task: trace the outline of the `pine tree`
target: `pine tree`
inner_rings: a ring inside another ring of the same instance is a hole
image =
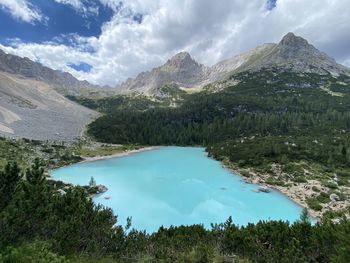
[[[300,216],[300,221],[303,223],[310,223],[310,218],[307,208],[303,208],[303,209]]]
[[[37,157],[31,167],[26,170],[25,176],[25,180],[22,185],[23,185],[24,201],[24,205],[23,209],[32,214],[33,218],[41,219],[41,215],[45,213],[45,206],[48,201],[49,203],[49,195],[47,194],[47,190],[48,185],[45,183],[45,179],[44,170],[42,167],[42,163]]]
[[[32,168],[27,169],[26,174],[26,179],[29,184],[35,187],[39,187],[42,186],[45,180],[44,170],[42,167],[41,161],[37,158],[34,160],[34,164],[30,167]]]
[[[96,182],[94,178],[95,177],[91,177],[89,183],[89,185],[92,189],[92,187],[96,187]]]
[[[11,200],[21,177],[20,173],[20,169],[17,163],[15,162],[8,162],[3,171],[0,171],[0,197],[1,195],[0,202],[0,211],[2,211],[8,204]]]
[[[347,151],[345,146],[343,144],[341,152],[343,156],[346,156],[347,155]]]

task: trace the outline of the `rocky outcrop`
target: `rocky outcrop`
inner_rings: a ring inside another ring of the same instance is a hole
[[[64,182],[59,180],[55,180],[54,178],[49,177],[48,180],[48,182],[54,186],[56,189],[57,187],[57,193],[60,195],[66,195],[67,191],[75,187],[73,184]],[[92,186],[81,186],[85,193],[91,198],[95,197],[96,195],[104,193],[108,191],[108,189],[106,186],[99,184],[100,185]]]

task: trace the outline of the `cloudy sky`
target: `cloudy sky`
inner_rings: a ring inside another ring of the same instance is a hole
[[[116,85],[127,78],[136,76],[139,72],[148,70],[165,62],[168,58],[181,51],[187,51],[198,61],[206,65],[210,65],[268,42],[278,42],[287,32],[292,32],[305,38],[319,49],[333,57],[340,63],[350,66],[350,0],[196,0],[45,0],[0,0],[0,48],[6,52],[30,58],[52,68],[67,71],[80,79],[85,79],[95,84]]]

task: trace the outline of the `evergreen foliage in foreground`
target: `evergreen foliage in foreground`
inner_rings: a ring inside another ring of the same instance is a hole
[[[152,234],[134,230],[126,231],[120,226],[116,225],[116,219],[111,210],[94,204],[79,186],[67,189],[65,194],[59,192],[55,185],[46,180],[39,159],[22,174],[16,163],[8,163],[0,175],[0,196],[5,198],[0,198],[0,262],[97,262],[233,262],[234,258],[240,262],[350,262],[350,222],[344,219],[338,225],[328,221],[312,225],[304,211],[299,221],[292,224],[280,221],[265,221],[241,227],[234,225],[231,218],[222,224],[212,226],[212,230],[206,230],[200,225],[185,226],[165,228],[160,227],[158,231]]]

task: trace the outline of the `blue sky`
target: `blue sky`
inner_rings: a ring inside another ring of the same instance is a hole
[[[31,3],[39,8],[44,15],[49,18],[45,23],[37,22],[34,24],[24,22],[11,16],[11,14],[5,9],[0,9],[0,22],[1,28],[0,39],[1,43],[5,43],[12,38],[19,38],[23,41],[28,42],[37,42],[52,41],[55,37],[72,33],[76,33],[82,36],[99,36],[101,33],[101,27],[103,23],[110,20],[113,14],[111,9],[104,7],[100,4],[96,4],[99,9],[98,14],[90,15],[85,15],[78,12],[69,6],[58,3],[48,0],[32,0]]]
[[[77,44],[72,36],[87,37],[99,37],[102,32],[102,28],[103,24],[111,20],[114,15],[118,13],[123,6],[123,1],[110,1],[113,3],[108,5],[108,1],[84,0],[19,0],[19,1],[36,10],[41,18],[35,19],[29,22],[13,14],[8,6],[2,5],[0,0],[0,44],[15,47],[19,42],[24,43],[43,43],[62,44],[66,46],[76,46]],[[67,63],[66,65],[77,71],[89,72],[93,66],[83,61],[76,63]],[[142,23],[143,15],[137,12],[133,13],[131,11],[131,16],[134,21],[138,23]]]
[[[270,10],[274,9],[275,8],[277,4],[277,0],[267,0],[267,4],[265,5],[267,5],[267,9]]]
[[[52,68],[69,72],[79,79],[85,79],[96,84],[115,85],[130,77],[136,76],[139,72],[148,70],[165,62],[168,58],[181,51],[188,51],[197,60],[207,66],[267,42],[277,42],[290,31],[307,39],[318,48],[336,58],[339,62],[350,66],[350,52],[348,45],[350,38],[350,6],[347,0],[221,0],[217,1],[207,0],[31,0],[0,0],[0,48],[7,52],[32,59]]]

